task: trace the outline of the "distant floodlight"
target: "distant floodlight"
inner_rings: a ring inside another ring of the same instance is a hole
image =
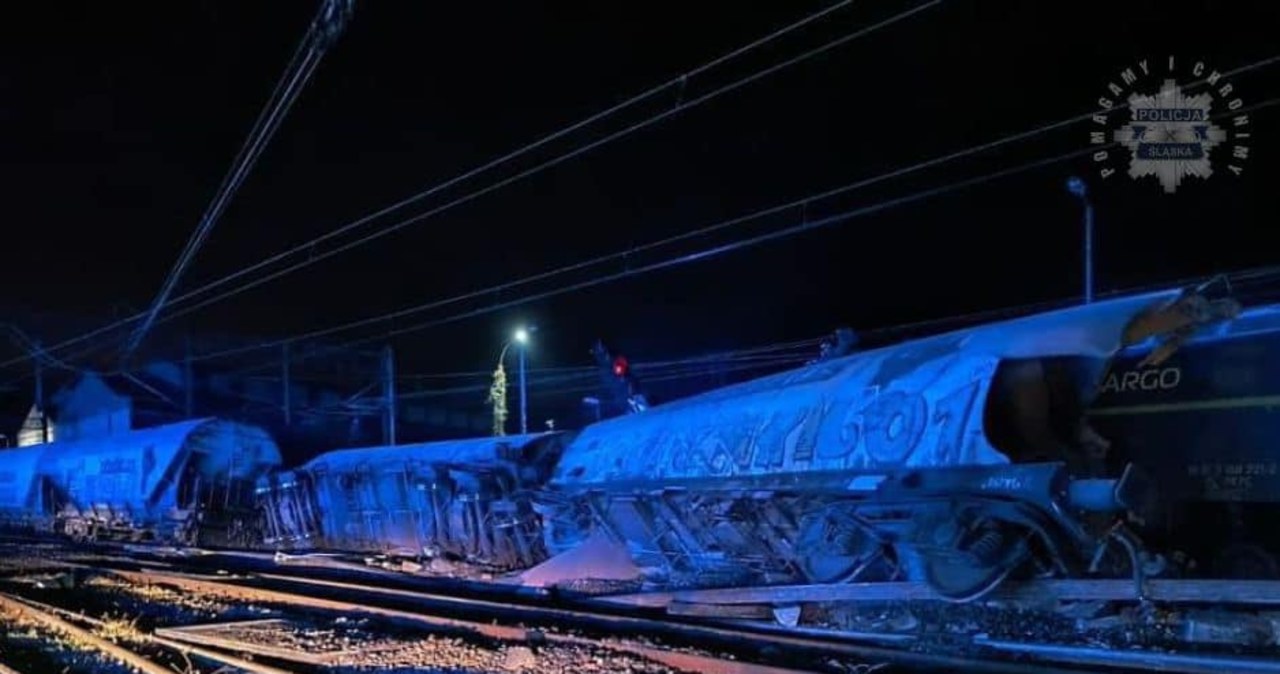
[[[529,337],[529,332],[524,328],[518,328],[514,334],[515,341],[521,344],[527,344]]]

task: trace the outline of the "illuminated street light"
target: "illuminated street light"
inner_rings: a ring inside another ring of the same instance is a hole
[[[528,431],[527,418],[527,390],[526,367],[526,353],[531,333],[536,332],[536,327],[520,327],[514,331],[512,338],[505,343],[499,357],[497,369],[495,373],[495,392],[491,396],[495,404],[495,430],[502,425],[505,418],[505,376],[502,372],[502,364],[511,345],[516,343],[519,347],[519,375],[521,418],[521,433],[526,435]],[[502,383],[498,385],[496,378],[502,376]],[[501,392],[496,391],[500,386]]]

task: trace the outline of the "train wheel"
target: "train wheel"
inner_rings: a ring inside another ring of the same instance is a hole
[[[801,571],[811,583],[820,584],[851,582],[861,576],[884,557],[884,546],[870,533],[856,523],[852,517],[843,516],[843,508],[835,508],[808,518],[803,523],[797,541],[797,563]]]
[[[952,522],[941,525],[935,532],[935,541],[950,540],[950,545],[938,545],[920,551],[925,580],[935,592],[945,599],[954,602],[967,602],[981,598],[997,587],[1014,570],[1031,556],[1024,537],[1013,525],[987,520],[968,525]]]

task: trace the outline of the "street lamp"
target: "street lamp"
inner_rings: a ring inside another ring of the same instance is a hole
[[[1067,180],[1067,190],[1082,201],[1084,208],[1084,303],[1088,304],[1092,302],[1094,286],[1093,281],[1093,207],[1088,195],[1087,184],[1079,177],[1073,176]]]
[[[527,419],[527,389],[526,366],[526,352],[531,333],[536,332],[536,327],[520,327],[513,334],[512,338],[505,343],[498,360],[498,368],[501,368],[508,350],[513,343],[519,345],[519,376],[521,419],[521,434],[527,434],[528,430]]]

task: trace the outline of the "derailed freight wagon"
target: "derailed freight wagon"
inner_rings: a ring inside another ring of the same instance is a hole
[[[260,535],[255,531],[254,486],[261,476],[280,467],[282,460],[278,447],[264,429],[220,419],[200,419],[74,442],[57,442],[44,445],[41,469],[51,488],[51,503],[56,530],[79,540],[156,540],[185,545],[240,546],[253,544]]]
[[[36,531],[49,531],[52,526],[52,514],[47,506],[48,486],[40,471],[41,461],[44,455],[44,445],[0,450],[0,526],[11,530]]]
[[[927,582],[938,594],[959,601],[980,597],[1014,571],[1071,577],[1090,572],[1141,573],[1159,570],[1126,525],[1129,518],[1149,511],[1150,492],[1131,465],[1105,472],[1105,445],[1083,418],[1112,358],[1123,348],[1156,338],[1155,354],[1167,356],[1189,332],[1232,318],[1240,308],[1231,300],[1212,300],[1202,288],[1127,297],[953,332],[851,355],[704,394],[588,427],[568,445],[551,480],[545,504],[548,545],[555,552],[571,549],[596,529],[624,542],[652,581],[686,587],[725,584],[825,583],[902,578]]]
[[[278,549],[371,551],[417,558],[443,556],[496,569],[523,568],[545,559],[538,518],[531,505],[531,491],[543,485],[559,452],[561,435],[549,433],[340,450],[323,454],[298,469],[269,476],[259,481],[258,496],[266,521],[265,543]]]
[[[1236,319],[1189,337],[1177,352],[1157,365],[1143,365],[1154,345],[1142,344],[1119,355],[1102,381],[1098,397],[1087,413],[1093,428],[1110,443],[1109,454],[1142,464],[1159,482],[1166,505],[1164,531],[1177,532],[1177,522],[1192,523],[1201,534],[1192,538],[1180,532],[1158,543],[1184,552],[1201,561],[1215,576],[1280,578],[1276,550],[1268,549],[1259,535],[1276,537],[1274,524],[1280,520],[1280,306],[1265,306],[1246,310]]]

